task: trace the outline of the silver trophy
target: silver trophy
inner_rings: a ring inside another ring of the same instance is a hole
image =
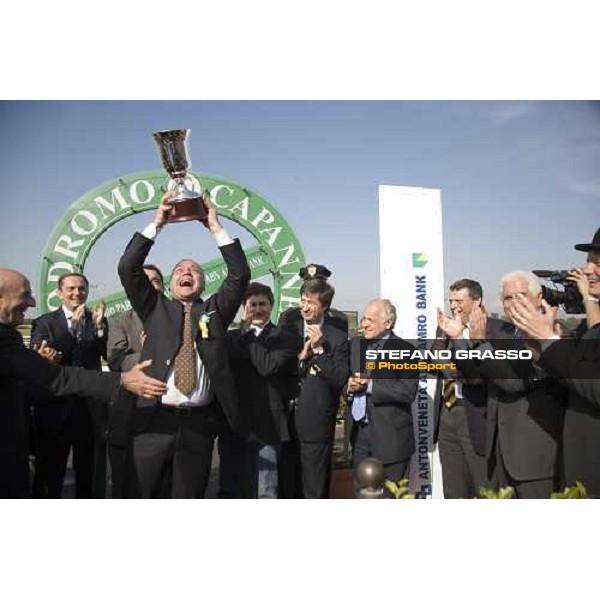
[[[175,222],[195,220],[205,220],[207,215],[206,209],[203,199],[203,191],[194,189],[193,181],[188,173],[191,167],[191,162],[186,144],[186,140],[190,130],[186,129],[161,131],[152,134],[158,146],[161,160],[164,168],[174,182],[174,195],[168,202],[172,207],[168,217],[168,222]]]

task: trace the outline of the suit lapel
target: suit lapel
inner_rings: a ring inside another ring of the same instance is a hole
[[[264,337],[268,337],[270,333],[274,328],[274,327],[273,323],[269,321],[264,327],[259,337],[264,336]]]
[[[392,332],[390,332],[389,338],[386,340],[383,346],[383,348],[386,348],[391,340],[394,340],[401,339]]]
[[[94,336],[94,332],[92,326],[91,327],[92,316],[90,311],[86,309],[83,316],[83,321],[81,325],[81,339],[89,342],[93,340]]]
[[[334,326],[330,325],[325,318],[322,328],[323,336],[324,339],[323,344],[323,349],[330,353],[331,347],[330,337],[333,328],[334,330]]]
[[[202,339],[202,335],[200,330],[198,324],[202,315],[204,311],[205,305],[204,301],[200,300],[193,304],[190,317],[193,330],[193,333],[196,344],[199,350],[201,346],[200,340]],[[210,324],[209,326],[209,336],[210,334]]]
[[[141,339],[141,336],[144,330],[141,321],[133,309],[130,314],[132,335],[135,336],[134,338],[136,341]]]
[[[168,313],[173,325],[173,329],[171,330],[178,332],[179,336],[178,343],[181,341],[181,329],[183,318],[183,305],[180,301],[176,300],[171,300],[167,305]]]
[[[353,339],[350,355],[351,370],[353,374],[360,371],[360,354],[361,342],[365,339],[362,337],[357,337]]]

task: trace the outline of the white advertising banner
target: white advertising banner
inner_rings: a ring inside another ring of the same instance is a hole
[[[389,299],[396,307],[398,316],[395,329],[396,334],[408,340],[415,340],[418,348],[425,349],[429,340],[434,339],[437,323],[437,307],[444,308],[443,248],[442,227],[441,190],[435,189],[386,185],[379,185],[380,279],[381,297]],[[416,448],[410,469],[410,489],[424,497],[442,498],[441,471],[438,458],[432,447],[433,423],[433,399],[436,383],[435,378],[421,375],[416,399],[413,408]]]

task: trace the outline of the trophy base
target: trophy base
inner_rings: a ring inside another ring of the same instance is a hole
[[[170,223],[197,220],[204,221],[207,217],[207,212],[202,197],[198,196],[197,197],[180,199],[173,199],[167,202],[172,208],[168,216],[167,221]]]

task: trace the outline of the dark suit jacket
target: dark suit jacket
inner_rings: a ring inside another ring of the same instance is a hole
[[[563,381],[569,390],[563,430],[563,455],[565,484],[571,486],[578,480],[582,482],[591,496],[600,497],[600,324],[583,334],[579,343],[572,340],[559,340],[551,344],[542,354],[540,363],[549,373]]]
[[[220,248],[228,270],[227,275],[219,290],[205,301],[201,299],[194,301],[191,313],[192,323],[198,323],[203,313],[211,313],[209,326],[210,334],[209,339],[202,339],[200,331],[196,328],[196,347],[210,380],[210,392],[220,405],[231,428],[238,431],[241,427],[240,414],[235,382],[228,355],[226,334],[228,325],[233,321],[250,278],[250,271],[239,241],[239,240]],[[183,318],[183,303],[169,299],[151,285],[143,270],[144,261],[154,243],[137,232],[128,245],[118,265],[119,276],[133,308],[143,323],[146,339],[141,355],[142,362],[150,357],[154,361],[145,373],[165,382],[181,343],[181,333]],[[128,422],[128,414],[131,409],[130,403],[122,402],[118,413],[110,415],[112,443],[118,444],[120,435],[127,432],[121,428]],[[147,400],[141,397],[136,400],[139,407],[153,406],[158,407],[160,400]],[[148,423],[139,425],[143,429],[149,422],[153,414],[148,414]]]
[[[484,379],[474,380],[468,380],[462,379],[462,388],[467,418],[467,424],[471,442],[476,453],[481,456],[486,456],[486,438],[488,393],[487,384]],[[443,391],[444,383],[448,376],[448,371],[442,371],[438,376],[434,399],[434,429],[433,442],[437,443],[439,431],[440,418],[443,401]],[[503,320],[488,318],[487,322],[486,335],[487,339],[495,339],[497,335],[501,336]],[[446,338],[445,342],[438,344],[436,339],[432,347],[439,349],[447,349],[451,339]],[[442,331],[438,328],[436,335],[437,339],[442,336]]]
[[[258,337],[252,332],[243,333],[239,329],[228,332],[229,350],[237,388],[243,420],[252,440],[262,444],[277,444],[290,440],[288,424],[288,404],[286,392],[286,368],[290,360],[296,357],[301,348],[298,340],[282,330],[277,330],[272,323],[268,323]]]
[[[4,324],[0,324],[0,497],[27,497],[29,484],[28,461],[28,428],[26,399],[27,393],[25,383],[43,388],[57,396],[72,395],[83,396],[97,400],[114,402],[119,388],[120,376],[116,374],[104,374],[75,367],[61,367],[52,364],[24,346],[22,338],[17,330]],[[20,465],[16,470],[18,481],[12,480],[15,475],[15,470],[10,468],[11,463]],[[11,481],[5,480],[10,473]]]
[[[297,377],[300,385],[295,414],[295,424],[300,442],[329,443],[333,437],[341,390],[347,382],[349,370],[347,335],[325,318],[322,328],[324,340],[323,346],[324,352],[298,364]],[[301,343],[303,323],[299,325]]]
[[[555,478],[560,476],[560,458],[565,402],[565,389],[556,379],[549,377],[540,380],[531,360],[485,360],[479,361],[455,360],[459,371],[467,378],[486,378],[489,386],[486,439],[486,456],[491,460],[495,439],[499,438],[506,467],[510,475],[515,479],[521,481]],[[515,326],[504,321],[491,344],[497,348],[514,348]]]
[[[32,347],[44,340],[51,346],[62,353],[61,365],[73,366],[75,358],[74,354],[76,345],[76,341],[69,331],[68,322],[61,307],[53,312],[47,313],[32,321],[31,340]],[[108,324],[104,321],[104,333],[101,338],[97,337],[92,318],[92,313],[86,309],[82,338],[77,348],[78,366],[93,370],[101,370],[101,359],[106,357],[106,348],[108,332]],[[47,393],[40,393],[35,396],[35,403],[39,405],[45,405],[43,409],[43,419],[45,427],[60,430],[73,410],[86,412],[79,397],[68,397],[57,400]],[[92,414],[97,434],[102,435],[105,422],[105,411],[103,406],[99,404],[90,404],[89,409]]]
[[[75,340],[68,329],[68,322],[62,309],[62,308],[40,316],[32,322],[31,339],[31,345],[38,344],[45,339],[50,345],[63,353],[61,365],[73,365],[73,354],[76,344]],[[101,358],[106,356],[106,347],[108,334],[107,323],[105,327],[103,337],[97,337],[93,324],[91,311],[85,310],[85,325],[78,352],[81,364],[76,366],[82,366],[87,369],[101,370]]]
[[[141,344],[141,336],[143,332],[143,326],[137,314],[131,309],[111,320],[107,346],[107,360],[110,370],[126,372],[139,363],[142,345]]]
[[[372,380],[372,393],[367,398],[366,414],[371,435],[373,456],[385,464],[397,462],[409,459],[415,450],[415,442],[412,412],[412,404],[416,397],[418,382],[418,371],[393,371],[390,378],[376,378]],[[350,341],[350,357],[351,373],[360,372],[360,342],[362,338],[355,337]],[[395,340],[396,345],[401,338],[392,333],[388,341],[383,345],[383,349],[391,347],[390,341]],[[412,352],[416,349],[408,342],[402,339],[402,348]]]

